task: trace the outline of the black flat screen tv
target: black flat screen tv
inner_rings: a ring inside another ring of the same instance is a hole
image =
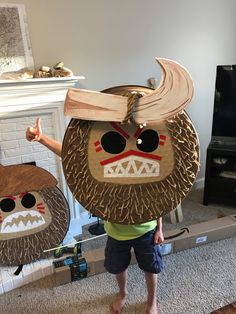
[[[218,65],[216,71],[215,91],[214,104],[213,118],[212,129],[212,138],[214,142],[222,144],[236,144],[236,65]]]

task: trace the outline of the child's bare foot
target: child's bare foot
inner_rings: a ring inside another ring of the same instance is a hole
[[[115,299],[111,305],[110,310],[111,308],[111,314],[119,314],[121,313],[124,306],[126,300],[126,296],[124,296],[118,295]]]
[[[157,309],[157,305],[155,304],[151,305],[153,306],[149,306],[147,305],[145,314],[157,314],[158,313]]]

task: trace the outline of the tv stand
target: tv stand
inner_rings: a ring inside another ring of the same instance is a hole
[[[203,204],[207,206],[209,202],[220,203],[227,203],[236,204],[236,143],[224,143],[220,144],[218,141],[217,143],[213,140],[209,145],[207,149],[206,169],[205,174],[205,182]]]
[[[226,140],[222,139],[222,140],[217,139],[216,141],[216,139],[212,139],[210,143],[211,146],[220,147],[222,147],[223,149],[224,145],[227,149],[230,146],[233,150],[235,146],[236,148],[236,141],[229,141],[228,139]]]

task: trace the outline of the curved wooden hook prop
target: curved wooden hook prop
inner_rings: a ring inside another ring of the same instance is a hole
[[[185,68],[172,60],[155,58],[162,68],[162,77],[159,86],[151,94],[143,96],[136,101],[133,112],[133,118],[136,123],[154,123],[171,118],[176,115],[184,109],[192,99],[194,89],[191,76]],[[99,121],[111,121],[122,122],[127,112],[127,97],[118,95],[114,95],[91,91],[72,88],[69,89],[65,100],[64,111],[65,115],[80,119]]]

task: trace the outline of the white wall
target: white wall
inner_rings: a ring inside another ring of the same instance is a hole
[[[236,63],[236,24],[235,20],[236,0],[100,0],[22,0],[12,1],[0,0],[0,2],[17,3],[25,3],[34,60],[36,69],[42,65],[52,65],[61,60],[78,75],[84,75],[87,79],[81,82],[81,88],[99,90],[116,85],[125,84],[139,84],[146,85],[149,77],[155,76],[159,78],[160,70],[154,60],[155,56],[170,58],[184,65],[190,72],[193,78],[195,86],[195,96],[188,110],[190,115],[199,134],[201,146],[201,169],[198,179],[204,178],[206,151],[210,138],[212,118],[215,74],[216,64],[229,64]]]

